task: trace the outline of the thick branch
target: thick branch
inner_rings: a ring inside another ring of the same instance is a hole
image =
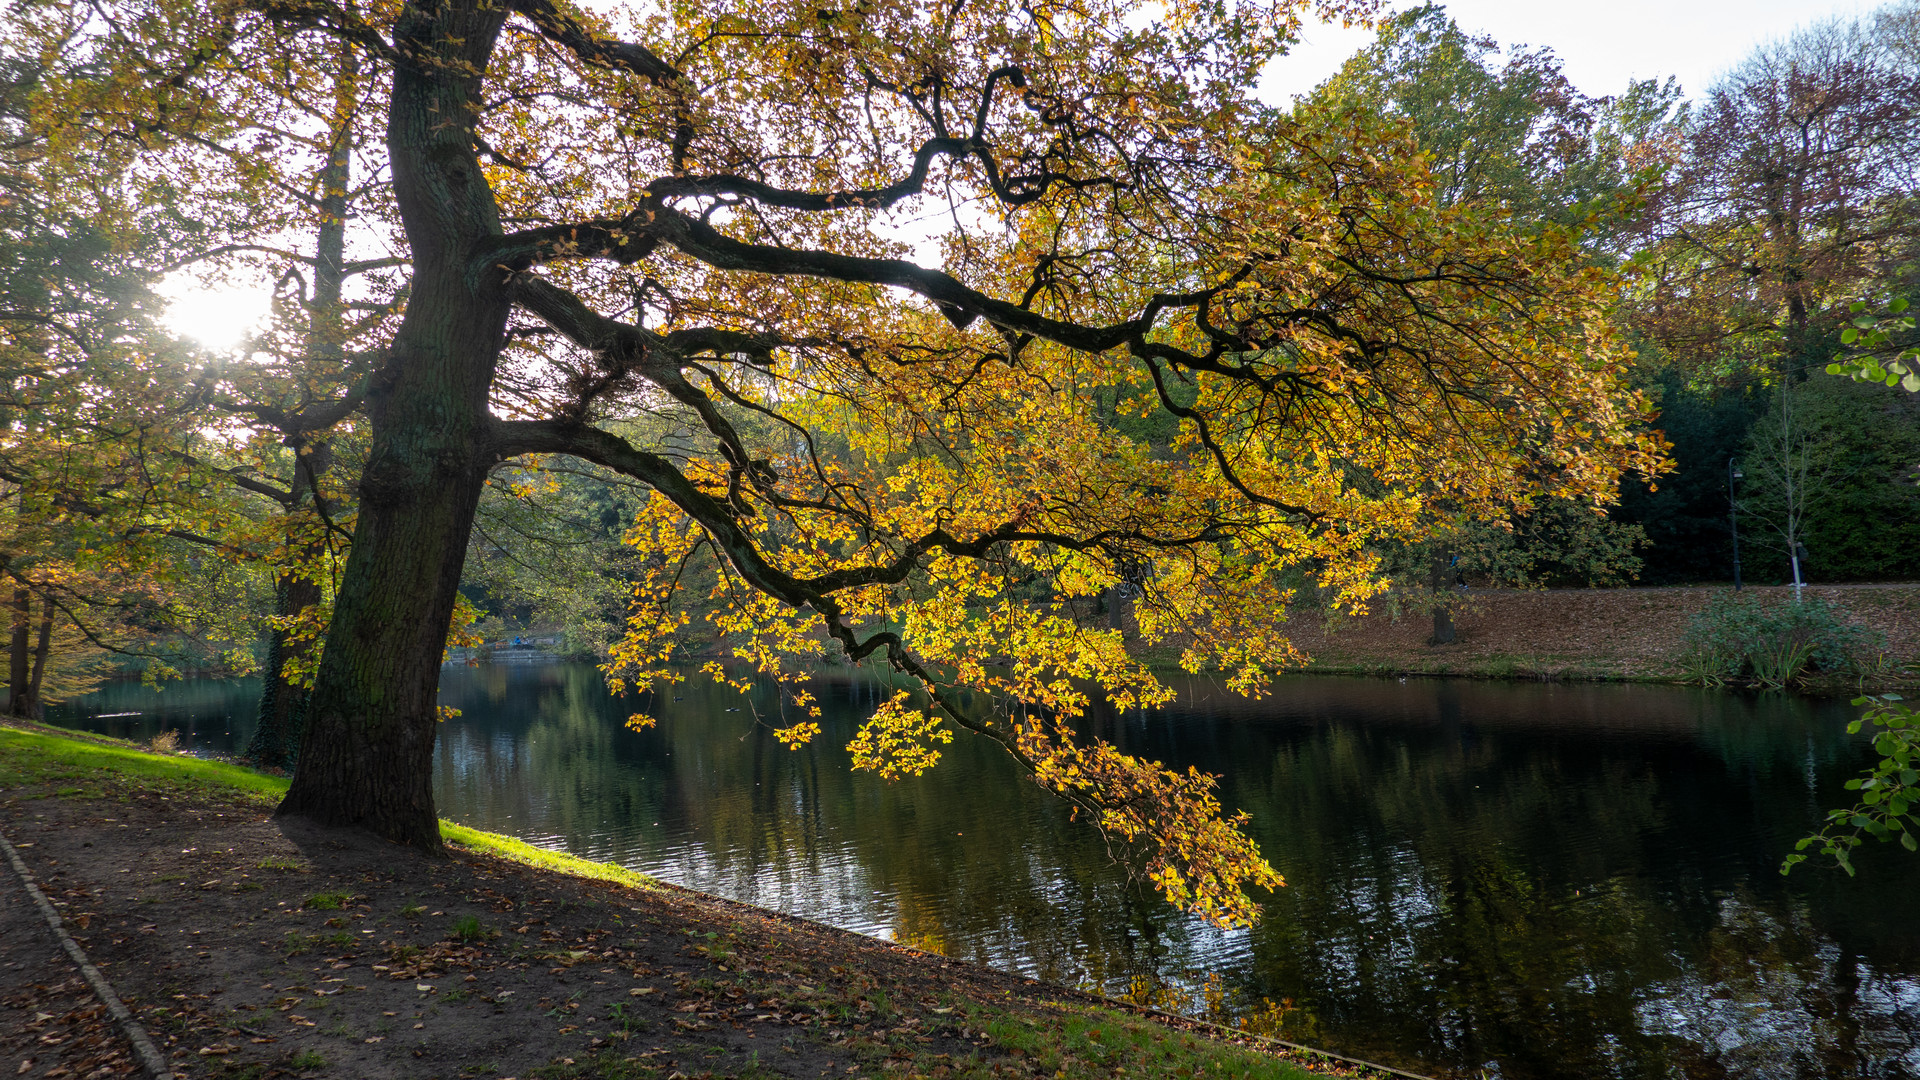
[[[582,60],[597,66],[627,71],[661,85],[684,81],[685,75],[644,46],[634,43],[604,40],[591,35],[570,16],[560,10],[549,0],[512,0],[511,9],[525,17],[545,36],[568,49]]]
[[[1018,334],[1027,334],[1087,353],[1100,353],[1147,337],[1162,310],[1192,307],[1218,294],[1225,285],[1186,293],[1161,293],[1152,298],[1135,318],[1102,327],[1051,318],[975,290],[945,272],[924,268],[907,261],[753,243],[730,238],[700,219],[653,201],[624,218],[528,230],[503,237],[478,257],[475,277],[502,266],[516,272],[536,263],[575,257],[603,257],[626,263],[643,256],[662,241],[717,269],[783,276],[803,276],[904,288],[934,302],[959,324],[974,316]]]

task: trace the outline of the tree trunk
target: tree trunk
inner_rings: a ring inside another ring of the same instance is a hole
[[[246,755],[264,768],[291,769],[295,764],[303,735],[310,690],[288,679],[287,664],[303,658],[312,646],[306,639],[292,639],[285,630],[275,629],[270,638],[255,733]],[[323,601],[321,586],[306,577],[294,574],[281,577],[276,583],[275,616],[292,618]]]
[[[353,88],[358,73],[352,46],[341,47],[341,69],[335,80],[336,113],[329,159],[321,174],[321,221],[316,231],[316,254],[306,349],[314,357],[337,361],[342,351],[341,324],[345,237],[348,209],[347,186],[350,179]],[[255,732],[246,755],[264,768],[293,769],[303,738],[310,691],[287,678],[287,664],[304,659],[312,648],[311,641],[277,629],[270,636]],[[285,511],[289,522],[288,551],[298,551],[304,572],[283,573],[276,581],[275,614],[281,621],[292,620],[323,601],[323,589],[311,575],[326,553],[321,543],[299,541],[291,525],[307,499],[318,512],[326,509],[320,479],[332,466],[331,446],[325,440],[309,448],[294,438],[295,463]]]
[[[8,715],[24,717],[29,714],[24,711],[31,699],[29,688],[30,672],[31,595],[25,585],[15,581],[14,588],[11,633],[9,650],[10,666]]]
[[[1451,552],[1443,547],[1436,547],[1430,566],[1430,589],[1433,594],[1433,631],[1429,645],[1451,644],[1457,639],[1452,613],[1453,583],[1453,557]]]
[[[393,840],[433,851],[441,850],[431,785],[440,664],[477,502],[493,460],[487,399],[509,312],[502,277],[492,272],[468,273],[475,244],[500,232],[498,213],[479,166],[469,120],[479,107],[479,77],[504,18],[506,4],[479,9],[408,7],[397,22],[395,46],[408,60],[396,65],[387,137],[396,194],[415,266],[407,313],[367,404],[373,441],[360,485],[360,505],[353,546],[341,580],[292,785],[278,812],[337,826],[360,826]]]
[[[49,597],[42,596],[43,607],[37,640],[34,648],[31,672],[28,682],[25,711],[20,714],[30,719],[41,720],[44,715],[42,692],[43,679],[50,652],[52,631],[55,615],[55,608]]]

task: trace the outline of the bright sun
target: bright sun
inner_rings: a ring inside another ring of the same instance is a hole
[[[171,299],[165,321],[173,332],[215,352],[229,352],[239,347],[248,335],[264,324],[271,311],[270,296],[262,290],[238,285],[220,285],[209,288],[196,281],[181,281],[176,288],[162,288]]]

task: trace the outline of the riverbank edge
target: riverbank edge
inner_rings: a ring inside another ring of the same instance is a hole
[[[640,893],[660,893],[723,909],[740,909],[777,924],[791,924],[841,938],[854,950],[869,949],[945,971],[959,966],[996,983],[1023,987],[1026,992],[1003,991],[1001,996],[977,995],[960,1010],[985,1031],[1022,1029],[1018,1055],[1033,1062],[1065,1062],[1053,1075],[1070,1078],[1109,1075],[1111,1063],[1086,1062],[1087,1034],[1099,1045],[1102,1025],[1150,1025],[1165,1032],[1158,1041],[1183,1040],[1189,1057],[1210,1076],[1266,1076],[1270,1075],[1425,1078],[1417,1074],[1202,1020],[1002,972],[746,904],[660,882],[621,867],[537,848],[513,838],[442,821],[443,839],[462,854],[510,861],[536,874],[587,881]],[[165,783],[193,788],[207,798],[235,800],[262,810],[285,789],[286,779],[228,762],[153,753],[130,741],[2,718],[0,732],[16,732],[73,748],[92,748],[134,765],[133,777],[167,775]],[[1067,1003],[1084,1015],[1076,1023],[1035,1023],[1030,1013],[1057,1009]],[[557,1058],[554,1068],[537,1074],[562,1079],[603,1075],[602,1071],[573,1070],[574,1058]],[[887,1068],[860,1075],[968,1075],[943,1063],[930,1072],[894,1068],[890,1058]],[[71,799],[78,793],[72,789],[25,795],[25,799]],[[6,799],[0,810],[20,805],[20,793]],[[1278,1075],[1257,1066],[1260,1060],[1282,1067]],[[1142,1034],[1136,1030],[1124,1033],[1138,1043]],[[1098,1064],[1091,1073],[1073,1067]],[[652,1073],[634,1072],[636,1080]]]

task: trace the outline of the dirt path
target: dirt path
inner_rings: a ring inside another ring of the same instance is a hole
[[[263,1080],[268,1077],[611,1078],[926,1076],[1010,1077],[1143,1075],[1305,1076],[1281,1058],[1204,1037],[1198,1025],[1160,1025],[1114,1010],[1098,999],[670,887],[639,889],[564,875],[469,851],[433,860],[369,837],[272,820],[261,800],[91,777],[70,788],[0,786],[0,824],[75,935],[182,1077]],[[74,1078],[135,1075],[130,1054],[37,918],[11,879],[0,893],[0,1076]]]
[[[132,1052],[67,954],[63,951],[9,866],[0,865],[0,1066],[6,1067],[0,1075],[19,1077],[106,1077],[138,1074]]]

